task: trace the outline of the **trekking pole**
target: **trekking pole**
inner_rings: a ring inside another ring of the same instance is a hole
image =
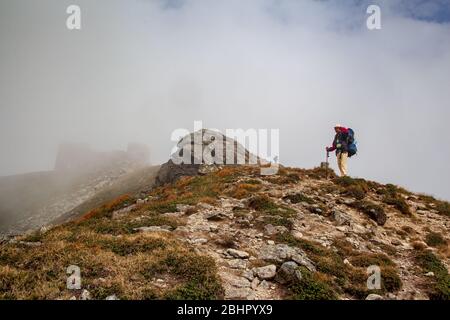
[[[329,151],[326,151],[326,180],[330,179],[329,178]]]

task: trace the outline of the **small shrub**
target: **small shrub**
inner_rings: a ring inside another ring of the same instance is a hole
[[[381,267],[384,266],[395,266],[394,262],[393,262],[389,258],[389,257],[383,254],[369,253],[359,253],[358,255],[354,256],[349,259],[351,263],[353,266],[362,267],[366,268],[372,265],[376,265]]]
[[[284,197],[283,198],[284,202],[285,201],[289,200],[292,204],[296,204],[301,202],[305,202],[309,204],[314,204],[315,202],[313,199],[301,193],[297,193],[295,194],[291,194]]]
[[[444,215],[450,217],[450,203],[448,202],[442,201],[438,201],[436,205],[436,210],[437,210],[439,214]]]
[[[344,193],[346,195],[354,198],[357,200],[361,200],[365,198],[367,193],[361,185],[352,185],[348,187]]]
[[[368,215],[372,220],[376,221],[378,225],[384,225],[387,219],[387,217],[382,207],[372,202],[363,200],[361,201],[355,201],[355,202],[351,204],[351,206],[362,211],[364,213]]]
[[[448,244],[447,243],[447,242],[443,237],[441,234],[434,232],[429,232],[426,236],[425,241],[429,246],[436,247],[444,245]]]
[[[220,281],[217,275],[217,270],[213,259],[205,256],[201,256],[188,252],[169,252],[169,253],[160,260],[151,265],[146,267],[143,272],[146,278],[152,278],[156,275],[162,272],[167,272],[185,281],[173,290],[165,294],[165,299],[176,300],[205,300],[220,299],[223,295],[223,289]]]
[[[432,284],[428,291],[429,298],[435,300],[450,300],[450,276],[447,269],[443,263],[438,259],[438,257],[428,250],[423,250],[416,253],[415,259],[419,266],[426,272],[433,272],[435,276],[435,279]]]
[[[337,295],[330,285],[321,279],[319,273],[312,273],[305,268],[300,267],[302,278],[301,280],[298,280],[289,286],[289,290],[290,290],[292,294],[292,298],[295,300],[337,300]]]
[[[386,291],[387,292],[396,292],[400,290],[402,286],[402,282],[396,270],[392,267],[385,267],[381,268],[381,278],[382,290]]]

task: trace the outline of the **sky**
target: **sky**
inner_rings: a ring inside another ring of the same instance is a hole
[[[325,159],[325,146],[332,144],[334,124],[340,123],[355,130],[360,153],[349,161],[350,175],[387,183],[395,183],[417,192],[422,192],[450,200],[450,136],[447,131],[450,113],[450,0],[340,0],[247,0],[95,0],[0,0],[0,176],[52,169],[60,142],[88,143],[98,150],[125,149],[129,141],[150,145],[152,162],[156,164],[167,160],[174,145],[170,134],[177,128],[193,129],[194,121],[199,120],[207,127],[221,129],[280,129],[280,163],[290,166],[312,168]],[[371,3],[381,7],[381,30],[371,30],[366,28],[367,8]],[[67,30],[67,7],[73,3],[81,8],[81,30]]]

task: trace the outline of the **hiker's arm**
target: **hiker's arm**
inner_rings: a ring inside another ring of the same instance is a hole
[[[337,146],[336,145],[337,138],[335,137],[332,143],[332,146],[331,147],[327,147],[326,149],[328,152],[332,152],[332,151],[336,150]]]

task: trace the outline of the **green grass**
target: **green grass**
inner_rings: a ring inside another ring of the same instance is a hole
[[[439,259],[435,254],[428,250],[421,250],[416,254],[415,259],[418,264],[423,270],[425,272],[433,272],[435,276],[435,280],[433,282],[431,287],[428,291],[429,299],[436,300],[450,300],[450,276],[445,266]]]
[[[122,256],[126,256],[139,253],[148,253],[158,249],[167,249],[167,242],[162,239],[156,238],[146,238],[142,237],[136,239],[130,240],[117,238],[103,239],[99,240],[98,243],[103,250],[109,250],[118,255]]]
[[[248,208],[261,212],[274,215],[278,215],[284,217],[291,217],[295,214],[295,210],[292,209],[285,206],[278,205],[274,202],[268,197],[264,195],[257,195],[249,200],[248,204]]]

